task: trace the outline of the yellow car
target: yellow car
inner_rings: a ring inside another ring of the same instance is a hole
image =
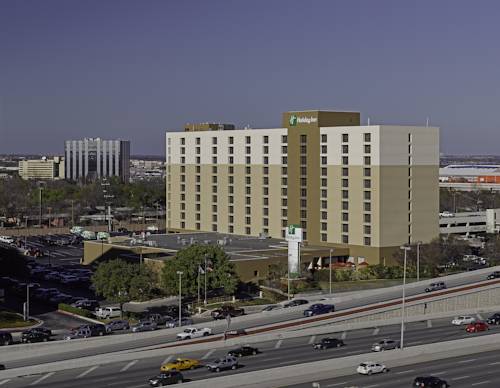
[[[182,358],[179,358],[172,362],[171,362],[161,365],[160,371],[164,372],[175,371],[181,371],[190,369],[194,369],[200,366],[200,362],[198,360]]]

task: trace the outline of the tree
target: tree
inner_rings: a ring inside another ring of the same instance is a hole
[[[97,294],[102,296],[112,302],[120,303],[120,307],[126,302],[133,300],[137,300],[141,301],[150,299],[154,283],[152,271],[146,266],[141,266],[138,264],[132,264],[122,260],[117,259],[101,263],[97,268],[92,278],[92,282],[95,288]]]
[[[182,294],[193,296],[198,294],[198,284],[204,289],[205,270],[206,271],[207,289],[224,288],[224,292],[229,295],[233,294],[239,282],[239,279],[234,271],[234,267],[225,251],[218,246],[202,245],[193,245],[177,252],[174,258],[165,262],[161,272],[161,283],[168,295],[177,295],[179,291],[179,276],[176,271],[182,271]],[[207,266],[205,269],[205,256],[207,259]]]

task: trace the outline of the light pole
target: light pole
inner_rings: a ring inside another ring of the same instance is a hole
[[[416,265],[417,279],[417,283],[420,279],[420,262],[419,264],[420,258],[420,246],[422,243],[422,241],[418,241],[416,244],[417,248],[416,259]]]
[[[333,249],[330,249],[329,254],[329,293],[331,297],[332,291],[332,257]]]
[[[42,195],[43,187],[40,183],[39,190],[39,227],[42,228]]]
[[[26,286],[26,312],[25,321],[28,321],[29,319],[29,314],[30,314],[29,310],[30,300],[30,294],[29,290],[32,285],[33,284],[29,283]]]
[[[179,327],[181,327],[182,317],[182,293],[181,295],[182,287],[182,276],[183,272],[181,271],[177,271],[177,273],[179,276]]]
[[[204,305],[207,305],[207,254],[205,254],[204,258],[205,262],[204,273]]]
[[[406,276],[407,256],[407,252],[412,249],[409,245],[404,245],[399,248],[403,250],[404,250],[404,259],[403,278],[402,299],[401,321],[401,326],[400,345],[400,349],[402,350],[404,346],[404,334],[405,302],[405,292]]]
[[[287,297],[289,301],[290,299],[290,284],[291,286],[290,277],[290,266],[288,263],[287,278]],[[290,263],[290,258],[292,255],[293,254],[289,254],[289,261]]]

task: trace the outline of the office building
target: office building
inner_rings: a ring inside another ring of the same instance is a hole
[[[41,159],[33,160],[23,160],[19,161],[19,168],[18,173],[21,178],[27,180],[51,180],[64,179],[64,158],[56,156],[52,158],[42,157]]]
[[[402,244],[429,241],[439,235],[438,207],[439,129],[435,127],[377,125],[361,126],[359,112],[312,111],[284,112],[282,127],[267,129],[234,129],[224,124],[204,125],[204,130],[192,125],[183,132],[167,132],[166,137],[167,187],[167,227],[173,230],[208,231],[241,235],[285,238],[288,225],[302,226],[305,244],[344,248],[348,248],[351,262],[372,264],[391,262],[394,253]]]
[[[130,142],[121,140],[103,140],[99,138],[86,138],[82,140],[71,140],[65,142],[65,178],[72,181],[83,180],[93,180],[105,177],[119,177],[124,182],[129,182]]]

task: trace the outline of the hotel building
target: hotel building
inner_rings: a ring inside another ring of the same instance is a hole
[[[184,132],[166,132],[167,187],[167,229],[179,231],[209,231],[241,235],[284,238],[288,224],[297,224],[303,228],[305,243],[318,246],[348,248],[350,257],[357,263],[384,264],[392,260],[394,251],[404,243],[428,242],[439,235],[438,206],[439,129],[435,127],[377,125],[361,126],[359,112],[335,112],[314,110],[283,113],[282,127],[266,129],[237,129],[227,124],[213,124],[187,125]]]

